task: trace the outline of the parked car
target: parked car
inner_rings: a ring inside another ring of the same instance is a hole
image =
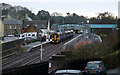
[[[7,35],[7,37],[16,37],[13,35]]]
[[[105,66],[102,61],[89,61],[86,66],[85,69],[85,71],[86,75],[106,75],[106,73],[107,71]]]
[[[82,71],[80,70],[57,70],[55,73],[55,75],[83,75]]]

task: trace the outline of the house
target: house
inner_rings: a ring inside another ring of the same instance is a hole
[[[5,39],[3,38],[4,34],[4,25],[0,19],[0,40],[1,40]]]
[[[29,25],[28,28],[23,29],[23,33],[35,32],[39,32],[37,30],[37,27],[33,25]]]
[[[4,35],[4,23],[3,25],[2,21],[0,21],[0,37],[3,37]]]
[[[35,20],[33,21],[24,21],[23,26],[23,32],[24,34],[26,29],[28,30],[26,31],[33,32],[35,29],[36,26],[37,30],[38,34],[40,31],[40,29],[46,29],[48,24],[46,23],[48,23],[47,20]],[[30,27],[30,25],[31,25],[31,26]]]
[[[10,35],[14,35],[22,33],[21,32],[22,26],[22,22],[19,20],[15,19],[8,17],[10,18],[7,18],[2,21],[4,25],[4,36]]]

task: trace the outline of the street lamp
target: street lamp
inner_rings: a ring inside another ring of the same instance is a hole
[[[41,63],[42,61],[42,57],[43,53],[42,55],[43,47],[43,43],[42,42],[43,40],[41,35],[41,47],[40,52],[41,50],[40,59]],[[43,25],[42,25],[43,27],[45,26]],[[44,31],[43,30],[43,32],[44,32]]]
[[[44,36],[45,34],[44,31],[45,33],[45,28],[43,24],[42,26],[44,30],[43,32]]]
[[[40,48],[41,54],[40,53],[41,56],[40,60],[42,63],[42,53],[43,49],[42,38],[41,41],[41,50]]]

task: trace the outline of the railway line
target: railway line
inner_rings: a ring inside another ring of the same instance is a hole
[[[17,56],[16,58],[12,60],[2,64],[2,68],[5,69],[13,67],[18,67],[27,65],[36,63],[40,62],[40,48],[37,48],[39,49],[34,50],[31,52],[27,52],[22,55],[21,54],[18,58]],[[44,50],[43,53],[43,61],[46,60],[50,59],[48,58],[50,57],[54,54],[59,53],[61,51],[63,44],[70,40],[78,35],[79,34],[75,34],[74,36],[69,39],[62,42],[63,43],[56,44],[52,44],[50,43],[43,45]]]
[[[39,56],[40,56],[40,50],[38,49],[31,52],[28,52],[23,55],[22,55],[19,57],[11,61],[7,62],[3,64],[2,63],[2,68],[5,69],[9,67],[19,67],[19,64],[21,64],[28,61],[33,58]],[[50,46],[52,45],[47,44]]]
[[[53,48],[50,49],[50,51],[43,53],[43,61],[49,60],[50,57],[54,54],[60,53],[63,46],[63,44],[58,44],[60,45],[57,45]],[[40,61],[40,57],[37,57],[35,58],[29,62],[28,62],[23,65],[29,64],[33,64],[41,62]],[[54,48],[58,48],[56,49],[54,51]]]

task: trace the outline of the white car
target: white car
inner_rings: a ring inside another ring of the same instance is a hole
[[[82,71],[80,70],[57,70],[54,75],[83,75]]]
[[[7,37],[16,37],[13,35],[7,35]]]

